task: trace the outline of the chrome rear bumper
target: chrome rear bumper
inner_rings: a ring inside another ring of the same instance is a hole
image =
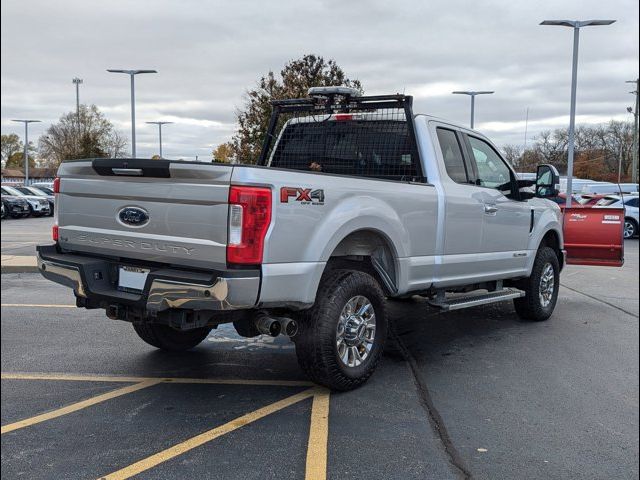
[[[201,310],[231,310],[250,309],[256,305],[260,284],[260,270],[203,272],[169,268],[151,268],[143,291],[136,293],[117,289],[118,263],[100,258],[58,252],[55,245],[37,247],[37,261],[39,270],[45,278],[73,289],[76,296],[88,300],[92,305],[105,306],[116,303],[144,309],[149,312],[159,312],[170,309]]]

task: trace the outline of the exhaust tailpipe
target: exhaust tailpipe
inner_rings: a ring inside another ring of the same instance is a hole
[[[254,324],[260,334],[270,335],[270,336],[274,337],[278,336],[281,332],[282,328],[280,323],[277,319],[269,317],[265,315],[260,315],[254,320]]]
[[[288,318],[277,318],[281,325],[281,333],[289,337],[294,337],[298,332],[298,325],[296,321],[292,319]]]

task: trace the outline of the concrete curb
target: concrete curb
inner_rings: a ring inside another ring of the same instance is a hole
[[[37,260],[35,256],[25,256],[3,255],[1,257],[1,274],[10,273],[36,273],[39,271],[37,265]]]

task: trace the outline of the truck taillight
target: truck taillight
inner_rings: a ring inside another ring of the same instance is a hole
[[[265,237],[271,221],[272,197],[270,188],[257,187],[231,186],[229,193],[229,226],[227,252],[227,262],[231,264],[254,265],[262,263]]]
[[[53,182],[53,190],[54,194],[58,194],[60,190],[60,178],[58,177],[56,177]]]
[[[52,228],[52,238],[54,242],[58,242],[59,238],[59,226],[56,224],[54,224]]]

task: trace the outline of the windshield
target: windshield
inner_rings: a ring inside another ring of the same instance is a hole
[[[2,186],[2,190],[6,192],[7,192],[8,195],[19,196],[25,196],[25,194],[15,188],[8,186]]]
[[[47,196],[47,194],[40,189],[39,188],[31,187],[22,187],[20,190],[28,194],[30,194],[38,196]]]
[[[29,187],[16,187],[16,189],[24,194],[28,195],[45,196],[45,194]]]
[[[619,201],[619,199],[615,198],[603,198],[599,200],[596,205],[601,206],[608,206],[613,204]]]

